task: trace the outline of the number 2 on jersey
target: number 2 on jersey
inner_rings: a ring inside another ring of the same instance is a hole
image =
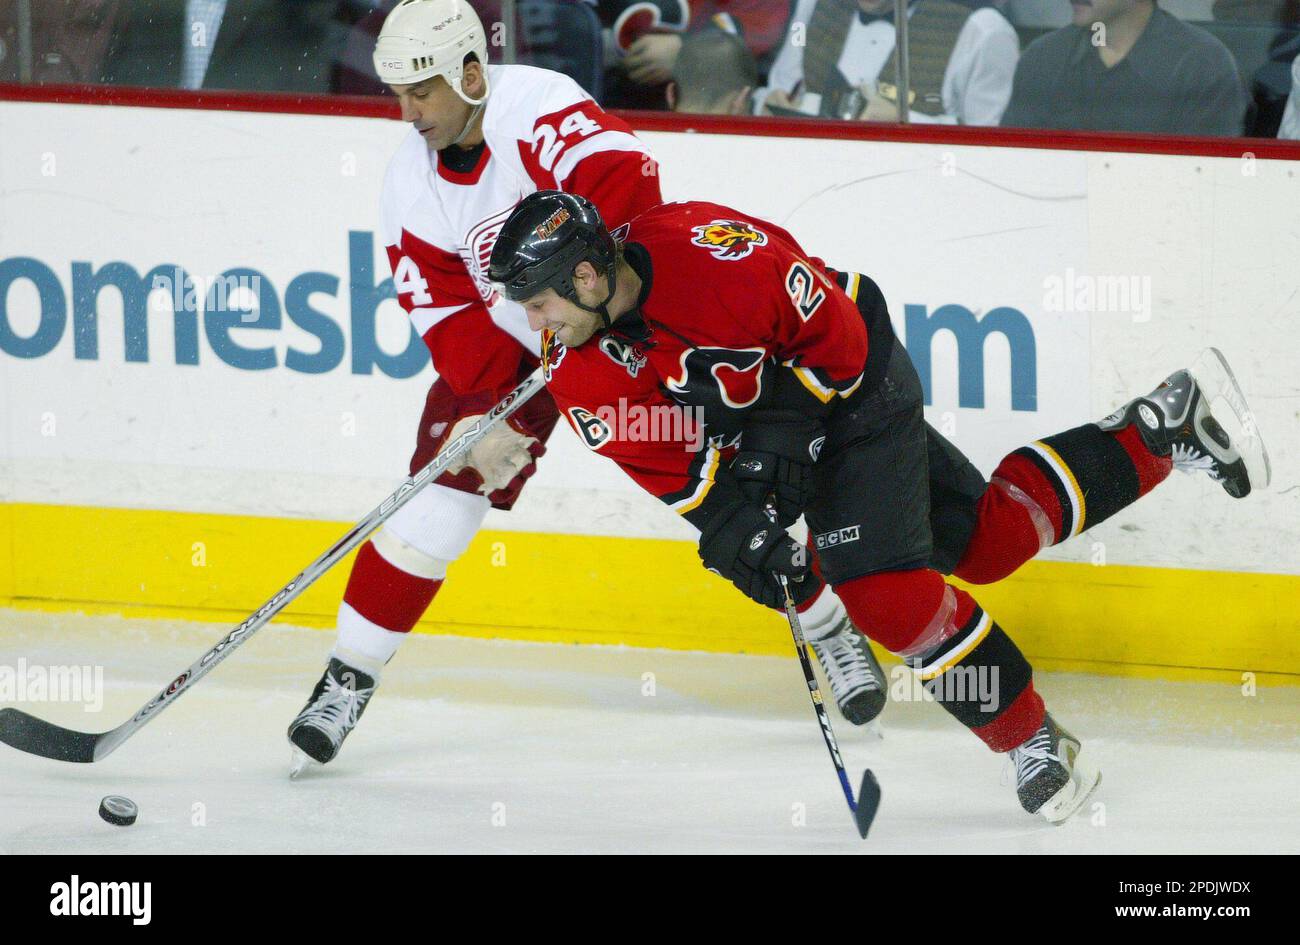
[[[813,273],[807,264],[797,260],[789,269],[786,278],[787,290],[803,321],[807,322],[826,298],[826,292],[819,287]]]

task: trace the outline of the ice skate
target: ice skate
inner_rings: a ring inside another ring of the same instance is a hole
[[[326,764],[336,756],[347,736],[357,724],[376,688],[377,680],[373,675],[341,661],[338,657],[332,656],[308,703],[290,725],[287,734],[293,749],[290,776],[295,779],[311,764]]]
[[[866,639],[846,615],[827,635],[815,640],[809,640],[830,684],[832,694],[843,717],[853,725],[866,725],[876,719],[884,708],[887,699],[885,676]]]
[[[1156,455],[1171,457],[1175,468],[1186,473],[1205,472],[1235,498],[1243,498],[1253,490],[1268,487],[1271,464],[1244,397],[1223,355],[1216,348],[1207,349],[1192,368],[1175,371],[1148,396],[1136,398],[1098,424],[1103,430],[1115,430],[1135,423],[1146,446]]]
[[[1054,824],[1062,823],[1083,805],[1101,780],[1100,770],[1080,759],[1081,743],[1053,721],[1048,713],[1039,729],[1027,740],[1009,753],[1009,763],[1015,767],[1017,795],[1023,808],[1029,813],[1038,813]]]

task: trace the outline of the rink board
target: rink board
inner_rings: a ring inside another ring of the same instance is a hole
[[[432,370],[392,296],[387,263],[374,235],[382,169],[405,128],[385,119],[0,102],[0,503],[0,600],[24,606],[235,618],[252,609],[397,484]],[[1098,418],[1215,343],[1233,360],[1274,456],[1274,490],[1235,504],[1210,481],[1177,477],[1133,508],[1046,555],[1004,584],[976,592],[1036,660],[1129,673],[1257,672],[1300,679],[1300,423],[1300,293],[1295,285],[1300,233],[1287,209],[1300,205],[1300,165],[1292,161],[646,131],[661,162],[666,197],[715,199],[784,225],[831,264],[874,274],[928,387],[927,416],[988,474],[1002,455],[1029,440]],[[423,628],[464,634],[772,653],[786,652],[785,629],[697,566],[690,529],[561,429],[515,512],[493,514]],[[258,275],[257,291],[177,317],[164,290],[135,296],[98,282],[156,274],[181,269],[207,287],[224,272]],[[289,610],[299,622],[329,624],[346,574],[341,568]]]
[[[788,655],[792,646],[783,617],[755,607],[701,567],[691,544],[678,541],[484,530],[450,570],[447,584],[418,631],[558,643],[592,643],[732,653]],[[1300,603],[1300,578],[1293,576],[1031,561],[1007,581],[971,589],[1040,668],[1240,683],[1248,672],[1260,683],[1300,684],[1300,637],[1289,622]],[[0,605],[239,622],[345,531],[349,524],[201,514],[14,504],[7,507],[18,548],[9,589],[0,587]],[[332,625],[350,561],[337,568],[285,609],[284,621],[304,625]]]

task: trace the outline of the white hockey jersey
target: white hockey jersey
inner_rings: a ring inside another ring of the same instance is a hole
[[[611,230],[661,201],[657,169],[647,146],[634,135],[624,121],[603,111],[571,78],[557,72],[520,65],[488,66],[490,92],[483,118],[484,148],[474,168],[460,173],[443,163],[413,127],[388,166],[381,201],[381,236],[387,249],[399,301],[429,349],[437,372],[458,395],[507,389],[515,383],[523,347],[536,356],[541,336],[529,329],[522,307],[497,295],[486,277],[490,255],[501,226],[521,198],[542,188],[581,194],[594,202]]]

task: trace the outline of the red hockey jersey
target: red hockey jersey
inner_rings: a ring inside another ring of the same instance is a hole
[[[868,354],[868,331],[855,302],[835,281],[823,261],[808,255],[785,229],[724,206],[702,202],[675,202],[650,209],[614,234],[624,240],[625,258],[643,280],[638,309],[617,319],[611,329],[570,350],[544,332],[543,353],[547,384],[563,415],[589,448],[615,461],[639,484],[698,526],[711,508],[741,499],[725,465],[749,411],[762,404],[779,371],[792,372],[814,408],[851,395],[861,385]]]

